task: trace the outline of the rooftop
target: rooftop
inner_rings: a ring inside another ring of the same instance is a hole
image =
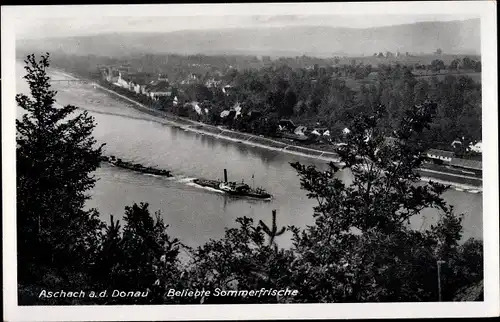
[[[132,81],[138,84],[143,85],[147,84],[150,80],[154,78],[154,75],[150,73],[142,72],[138,72],[136,73],[130,73],[126,76],[128,81],[129,80]]]
[[[168,82],[164,81],[159,81],[161,82],[156,82],[152,84],[149,84],[145,87],[151,92],[166,92],[171,90],[171,88]]]

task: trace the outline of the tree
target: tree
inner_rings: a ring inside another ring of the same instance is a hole
[[[288,117],[292,115],[293,115],[295,105],[297,104],[297,96],[293,90],[289,87],[285,92],[283,99],[282,106],[279,111],[279,114],[282,116]]]
[[[445,65],[443,61],[441,60],[436,59],[431,62],[431,69],[436,72],[438,72],[442,69],[445,69]]]
[[[208,99],[209,100],[213,99],[213,93],[207,87],[202,84],[191,84],[187,86],[186,87],[185,91],[189,100],[193,101],[197,101],[200,102]]]
[[[430,142],[448,147],[455,139],[465,137],[463,143],[465,148],[469,145],[465,141],[473,142],[481,140],[481,85],[475,82],[469,76],[459,76],[447,75],[443,81],[432,80],[429,93],[431,98],[435,100],[438,104],[438,116],[432,125],[432,129],[433,137],[429,138]]]
[[[258,290],[262,288],[272,288],[277,289],[290,287],[290,264],[293,258],[292,250],[285,250],[266,243],[265,236],[261,225],[255,226],[251,218],[243,217],[236,220],[238,228],[227,228],[223,238],[216,240],[212,240],[195,249],[189,249],[191,260],[181,279],[185,286],[196,286],[210,290],[218,288],[222,290]],[[259,297],[242,297],[228,296],[188,299],[189,303],[204,303],[208,304],[223,303],[274,303],[289,302],[294,299],[275,296],[266,295]]]
[[[272,210],[272,225],[270,229],[262,220],[259,220],[259,225],[269,238],[269,246],[274,246],[277,250],[277,245],[275,239],[277,237],[281,235],[286,231],[286,227],[282,227],[279,231],[276,224],[276,210]]]
[[[415,84],[414,91],[415,103],[418,104],[423,104],[428,98],[429,89],[429,85],[428,83],[425,79],[421,79]]]
[[[454,258],[455,262],[450,265],[455,271],[456,276],[455,281],[450,281],[460,283],[459,287],[470,285],[483,280],[484,274],[483,266],[484,261],[483,252],[483,245],[482,241],[472,238],[471,238],[459,247],[457,251],[457,256]]]
[[[475,65],[475,69],[474,67],[475,72],[481,72],[482,68],[481,66],[481,62],[479,61],[477,61]]]
[[[465,69],[474,69],[475,65],[475,61],[468,57],[464,57],[462,60],[464,70]]]
[[[308,190],[308,197],[316,199],[319,205],[314,208],[315,224],[302,231],[294,228],[294,246],[298,255],[292,266],[294,284],[299,290],[300,297],[297,301],[344,302],[375,301],[410,301],[437,300],[437,290],[435,282],[428,281],[431,277],[435,281],[438,260],[449,260],[457,246],[457,242],[460,238],[461,220],[440,196],[448,187],[436,183],[418,184],[419,176],[415,170],[421,165],[426,145],[418,138],[427,127],[436,108],[435,104],[427,102],[422,105],[410,107],[406,112],[398,128],[393,134],[395,143],[386,143],[385,134],[378,125],[385,112],[383,107],[376,108],[371,115],[359,115],[348,128],[352,131],[347,139],[347,145],[338,150],[343,164],[341,168],[332,163],[327,171],[319,171],[313,166],[305,166],[295,162],[291,165],[298,171],[303,189]],[[410,220],[427,207],[437,208],[441,213],[441,218],[436,225],[425,231],[416,231],[410,227]],[[335,175],[341,170],[352,172],[353,180],[349,186]]]
[[[155,213],[155,218],[150,214],[147,203],[134,204],[130,206],[126,206],[124,219],[125,225],[122,234],[118,220],[114,222],[112,217],[104,235],[96,259],[96,264],[92,269],[93,284],[99,286],[101,290],[106,290],[110,293],[116,289],[126,291],[149,290],[148,296],[135,298],[131,297],[119,299],[107,298],[100,301],[107,304],[112,303],[142,304],[155,303],[164,303],[163,295],[167,284],[172,289],[178,282],[180,274],[178,254],[182,245],[178,239],[170,236],[167,231],[169,226],[165,224],[159,212]]]
[[[45,54],[37,62],[34,55],[29,55],[25,61],[25,69],[27,73],[24,77],[30,87],[31,97],[23,94],[16,95],[16,102],[25,112],[21,119],[16,120],[17,162],[17,178],[18,276],[20,284],[31,285],[35,284],[48,286],[46,278],[49,273],[58,277],[57,287],[73,284],[81,279],[74,276],[89,267],[97,246],[97,241],[102,224],[95,209],[84,210],[85,202],[90,197],[85,193],[94,186],[96,180],[92,173],[99,165],[103,145],[98,145],[92,134],[95,125],[94,120],[87,112],[76,113],[77,107],[70,105],[62,107],[55,106],[56,91],[50,90],[50,78],[47,74],[49,63],[49,54]]]
[[[453,70],[457,70],[459,67],[460,63],[460,59],[456,59],[452,60],[452,61],[449,66],[449,69]]]
[[[435,53],[437,55],[441,55],[442,53],[442,49],[440,48],[438,48]]]

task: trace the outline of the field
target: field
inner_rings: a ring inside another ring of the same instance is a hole
[[[388,58],[384,57],[380,58],[372,56],[354,57],[340,57],[339,65],[347,64],[351,64],[352,60],[356,60],[356,64],[362,63],[365,65],[371,64],[372,66],[376,66],[380,64],[392,64],[399,63],[402,65],[413,65],[417,64],[426,65],[430,65],[432,61],[438,59],[443,61],[445,65],[449,65],[454,59],[463,59],[464,57],[468,57],[473,60],[480,61],[481,57],[477,55],[429,55],[405,56],[405,53],[401,53],[401,56],[397,57],[392,57]],[[387,53],[383,52],[384,56]]]
[[[481,83],[481,72],[473,72],[469,73],[457,73],[451,74],[457,77],[460,76],[467,76],[473,79],[475,82],[480,83]],[[448,73],[444,74],[430,75],[416,75],[418,79],[425,79],[429,81],[430,80],[432,76],[438,76],[436,77],[440,80],[443,80]]]
[[[435,73],[431,74],[426,72],[414,71],[413,73],[416,79],[424,79],[430,81],[432,77],[436,76],[441,82],[447,75],[452,75],[456,77],[463,76],[467,76],[473,79],[476,83],[481,83],[481,72],[460,72],[451,74],[447,71],[442,70],[441,73]],[[362,85],[368,86],[368,85],[376,83],[377,79],[376,72],[372,72],[369,77],[362,79],[355,79],[351,77],[339,77],[346,82],[346,86],[350,88],[355,91],[359,91]]]

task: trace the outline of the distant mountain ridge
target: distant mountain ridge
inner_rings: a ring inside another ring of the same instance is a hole
[[[480,19],[439,22],[423,22],[402,25],[361,29],[337,27],[308,26],[228,29],[220,30],[192,30],[167,32],[127,33],[113,33],[72,37],[50,38],[39,40],[17,40],[17,47],[22,50],[49,51],[58,49],[67,53],[84,55],[89,54],[109,56],[118,56],[143,53],[213,54],[241,54],[283,56],[294,56],[307,55],[321,57],[330,56],[340,53],[347,55],[372,55],[376,52],[392,52],[431,53],[440,47],[445,54],[480,54]]]

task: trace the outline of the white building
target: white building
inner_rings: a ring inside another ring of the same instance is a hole
[[[477,153],[482,153],[482,142],[480,141],[475,144],[471,144],[469,147],[469,150]]]
[[[129,88],[129,82],[125,79],[125,75],[120,72],[119,71],[119,75],[117,80],[116,83],[120,86],[124,88]]]
[[[149,84],[145,87],[145,91],[149,97],[150,96],[153,99],[158,99],[161,97],[170,97],[172,94],[172,90],[168,83],[164,81],[159,81],[161,82],[153,82]]]
[[[301,136],[305,136],[305,132],[307,131],[307,127],[303,126],[299,126],[294,130],[294,134]]]
[[[447,162],[451,162],[452,158],[454,157],[454,153],[453,152],[436,149],[429,149],[426,154],[428,158],[439,160]]]

